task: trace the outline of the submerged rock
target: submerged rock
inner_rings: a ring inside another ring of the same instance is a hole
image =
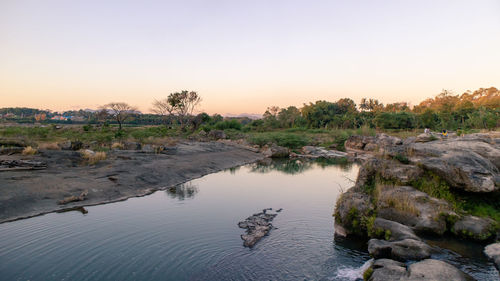
[[[271,221],[278,215],[276,214],[267,213],[268,210],[272,210],[272,208],[266,208],[262,212],[254,214],[243,221],[238,222],[238,227],[246,229],[246,234],[241,235],[241,238],[244,242],[244,247],[252,247],[265,236],[266,236],[273,227]]]

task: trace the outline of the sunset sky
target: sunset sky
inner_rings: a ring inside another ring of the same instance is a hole
[[[262,113],[268,106],[275,105],[282,107],[322,99],[334,101],[346,96],[358,103],[362,97],[372,97],[384,102],[408,101],[415,104],[446,89],[459,93],[483,87],[500,87],[500,0],[490,0],[347,1],[280,1],[274,0],[180,1],[31,0],[0,0],[0,107],[22,106],[57,110],[92,108],[113,101],[125,101],[145,112],[149,111],[153,99],[166,97],[169,93],[185,89],[198,91],[204,99],[200,109],[210,113]]]

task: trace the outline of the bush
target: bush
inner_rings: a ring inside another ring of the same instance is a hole
[[[84,150],[80,151],[81,156],[86,160],[87,160],[90,165],[93,165],[97,163],[102,160],[105,160],[107,157],[106,152],[94,152],[90,150]]]
[[[241,130],[242,128],[242,124],[236,120],[234,119],[230,120],[227,120],[218,122],[214,125],[215,129],[222,130],[230,129]]]
[[[300,135],[289,133],[273,132],[265,133],[255,134],[249,138],[250,143],[259,145],[260,146],[273,143],[282,146],[294,149],[295,148],[299,148],[306,145],[310,143],[310,139],[304,135]]]
[[[23,155],[33,155],[37,153],[37,150],[31,147],[32,146],[27,146],[22,152]]]

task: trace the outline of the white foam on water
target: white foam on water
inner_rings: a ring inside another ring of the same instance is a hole
[[[347,267],[343,267],[339,268],[334,277],[330,278],[330,280],[338,280],[353,281],[361,279],[362,281],[363,277],[363,273],[373,264],[374,260],[375,259],[371,259],[367,261],[359,268]]]

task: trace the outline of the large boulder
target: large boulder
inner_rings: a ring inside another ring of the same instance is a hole
[[[403,280],[407,273],[405,264],[400,262],[389,259],[378,259],[374,261],[374,262],[371,268],[372,272],[368,280],[371,281],[399,281]]]
[[[464,238],[470,238],[476,240],[487,240],[491,238],[495,235],[495,230],[496,226],[495,222],[491,219],[487,218],[482,218],[474,216],[469,215],[462,218],[455,223],[452,228],[452,232],[457,235]]]
[[[388,259],[378,259],[380,260],[375,260],[371,268],[372,272],[368,280],[371,281],[446,281],[471,281],[476,279],[453,266],[445,262],[432,259],[427,259],[412,264],[407,267],[404,263],[402,263]]]
[[[445,180],[452,187],[469,192],[476,192],[485,193],[500,190],[500,145],[483,138],[472,138],[458,138],[422,143],[413,143],[408,146],[407,150],[410,161],[417,164],[425,169],[432,171]]]
[[[290,153],[290,150],[287,148],[275,145],[271,145],[273,146],[265,147],[264,147],[262,152],[266,157],[273,158],[285,158],[289,157]]]
[[[370,239],[368,243],[368,251],[370,255],[376,259],[385,258],[393,259],[404,262],[411,260],[422,260],[431,257],[431,254],[436,251],[425,243],[419,240],[411,239],[405,239],[397,241],[388,241],[376,239]]]
[[[451,265],[445,262],[438,260],[431,259],[428,259],[409,265],[407,271],[408,271],[407,276],[404,280],[411,281],[437,280],[450,281],[470,281],[475,280],[474,278]]]
[[[59,143],[58,142],[58,146],[63,150],[71,150],[75,151],[79,150],[83,148],[83,143],[80,141],[67,141]]]
[[[408,226],[417,232],[429,233],[441,235],[447,230],[446,216],[456,216],[451,207],[446,201],[429,196],[428,194],[417,190],[410,186],[401,186],[379,185],[376,191],[377,195],[377,208],[378,216],[385,219],[395,221]]]
[[[484,251],[485,255],[489,258],[494,262],[497,269],[500,270],[500,242],[498,242],[489,245],[485,247]]]
[[[357,235],[362,236],[366,235],[367,226],[366,226],[367,218],[373,213],[373,206],[371,202],[371,196],[363,192],[360,188],[352,187],[340,196],[337,202],[335,210],[335,235],[343,237],[351,235]]]
[[[420,238],[416,235],[412,229],[405,225],[392,221],[380,218],[376,218],[373,224],[371,233],[373,238],[381,238],[385,238],[390,241],[395,241],[407,239],[420,240]]]

